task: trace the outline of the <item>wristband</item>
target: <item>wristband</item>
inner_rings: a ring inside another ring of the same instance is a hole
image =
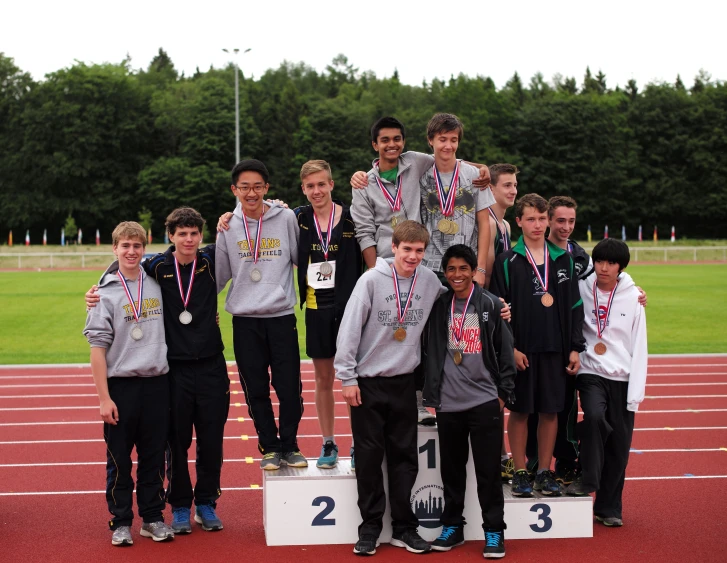
[[[486,269],[482,268],[477,267],[479,268],[475,269],[478,270],[476,271],[482,273],[486,275],[487,272]]]

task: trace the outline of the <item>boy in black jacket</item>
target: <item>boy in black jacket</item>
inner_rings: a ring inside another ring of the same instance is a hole
[[[477,267],[477,258],[472,249],[464,245],[453,245],[447,249],[442,260],[443,271],[451,289],[435,303],[423,336],[423,357],[421,366],[425,366],[424,404],[437,409],[438,431],[440,442],[441,473],[444,489],[444,512],[441,519],[443,526],[442,533],[432,544],[433,550],[446,551],[464,542],[463,515],[466,484],[466,466],[469,454],[470,437],[486,541],[483,555],[486,559],[504,557],[504,501],[500,476],[501,420],[504,404],[511,402],[516,372],[511,331],[501,316],[502,305],[496,297],[473,282]]]
[[[527,420],[530,413],[539,412],[538,437],[538,468],[534,488],[547,495],[560,495],[560,488],[550,468],[558,425],[557,414],[565,408],[566,377],[573,377],[579,368],[579,353],[585,349],[582,328],[584,315],[573,258],[568,252],[545,240],[545,232],[548,225],[548,201],[536,194],[529,194],[519,199],[515,209],[517,222],[524,234],[512,249],[502,254],[496,259],[490,291],[511,303],[516,365],[519,372],[515,381],[515,402],[508,406],[511,411],[508,426],[508,433],[516,470],[512,482],[512,494],[516,496],[531,496],[532,489],[526,468],[525,453],[528,433]]]

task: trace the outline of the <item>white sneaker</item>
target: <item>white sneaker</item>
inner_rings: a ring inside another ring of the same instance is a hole
[[[422,391],[416,391],[417,402],[418,416],[418,424],[427,426],[431,426],[436,424],[436,416],[431,413],[423,404]]]
[[[129,526],[120,526],[114,530],[112,536],[112,545],[117,546],[128,546],[133,545],[133,541],[131,533]]]
[[[158,522],[147,523],[143,523],[140,532],[140,536],[152,538],[156,542],[165,541],[174,539],[174,533],[171,527],[166,524],[162,521],[156,521]]]

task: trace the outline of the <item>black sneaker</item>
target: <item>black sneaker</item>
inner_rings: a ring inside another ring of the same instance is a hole
[[[580,497],[590,495],[588,494],[595,491],[587,489],[583,484],[581,475],[577,474],[573,482],[567,487],[565,491],[567,495],[572,496]]]
[[[533,488],[532,487],[527,470],[518,470],[513,475],[511,487],[512,495],[518,497],[531,497]]]
[[[379,545],[378,537],[373,535],[368,535],[366,534],[361,536],[355,545],[353,549],[353,553],[357,555],[366,556],[370,556],[376,554],[376,549]]]
[[[448,551],[457,546],[464,544],[463,526],[443,526],[440,536],[431,544],[431,548],[436,551]]]
[[[555,479],[564,486],[568,486],[572,484],[576,479],[578,475],[574,467],[563,467],[556,463]]]
[[[410,552],[419,554],[431,551],[432,547],[431,545],[420,537],[416,529],[407,529],[402,532],[394,533],[390,542],[391,545],[404,548]]]
[[[485,546],[483,550],[483,558],[501,558],[505,556],[504,534],[503,530],[485,530]]]
[[[533,487],[534,490],[539,491],[544,495],[553,496],[560,496],[561,493],[560,486],[555,479],[554,474],[550,469],[537,473]]]
[[[514,461],[512,457],[508,457],[507,459],[503,460],[501,458],[501,478],[503,482],[507,482],[512,479],[514,472]]]

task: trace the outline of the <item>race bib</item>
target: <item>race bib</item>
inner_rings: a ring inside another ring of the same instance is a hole
[[[315,290],[324,289],[330,289],[334,288],[334,284],[336,268],[336,261],[328,261],[327,264],[331,265],[332,271],[328,274],[323,274],[320,270],[324,262],[309,263],[307,271],[307,282],[308,286]]]

